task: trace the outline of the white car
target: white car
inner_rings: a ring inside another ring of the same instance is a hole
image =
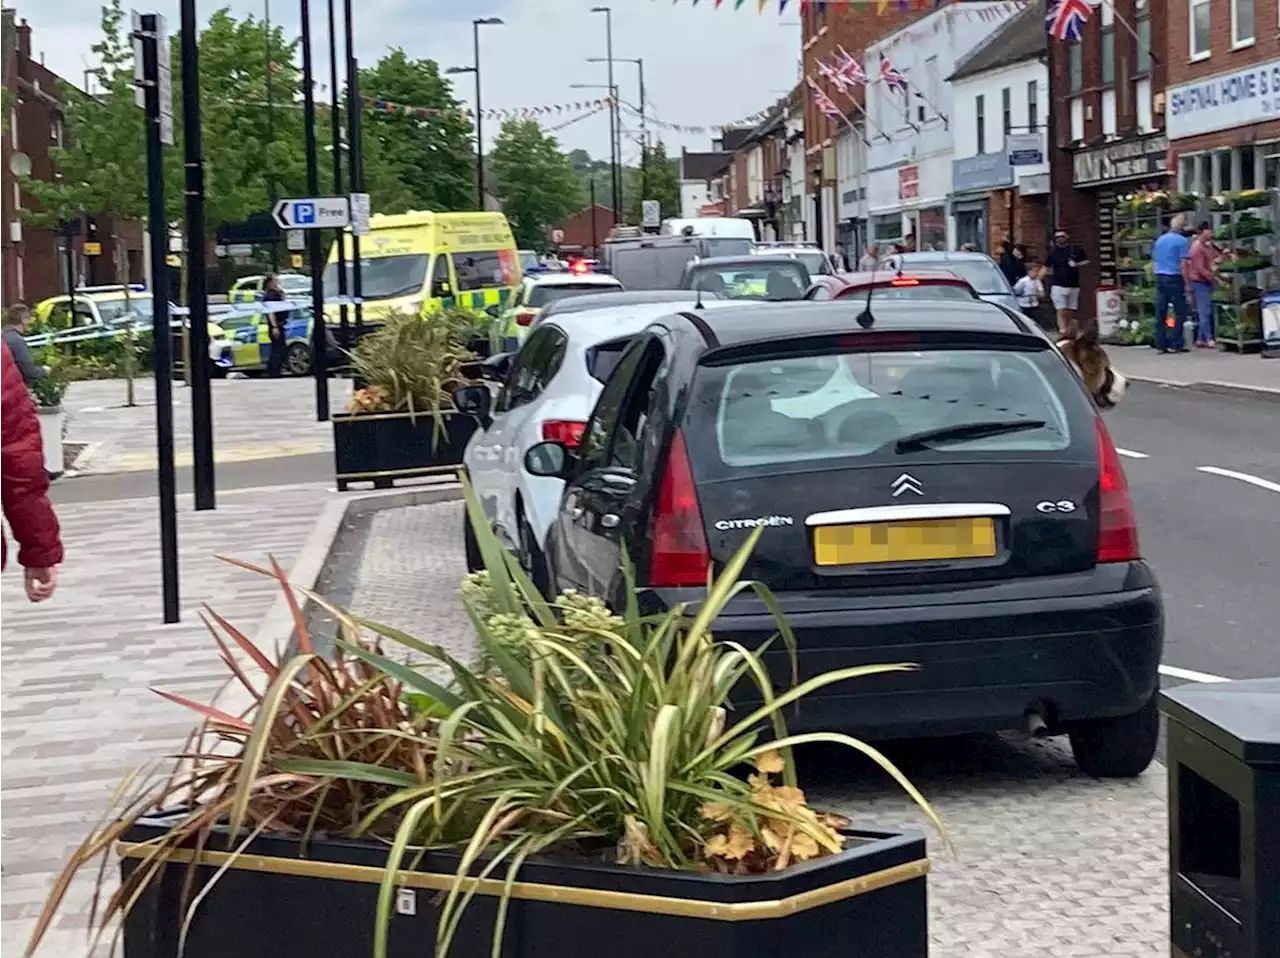
[[[682,303],[663,302],[611,307],[550,317],[531,330],[517,354],[487,360],[487,375],[504,379],[490,410],[478,416],[480,425],[465,449],[463,461],[468,477],[497,536],[518,556],[540,589],[548,589],[543,552],[547,534],[558,512],[564,482],[558,479],[531,476],[523,467],[524,455],[534,443],[554,439],[572,447],[578,443],[606,380],[630,338],[664,315],[695,308],[694,298]],[[468,567],[473,572],[483,567],[469,523],[465,530]],[[734,308],[743,304],[729,301],[706,301],[703,309]]]
[[[790,255],[804,264],[811,277],[822,275],[835,275],[839,272],[833,260],[825,251],[814,245],[795,245],[774,242],[756,244],[754,251],[757,255]]]
[[[527,330],[543,307],[561,299],[587,294],[620,291],[624,286],[610,274],[571,270],[566,272],[541,272],[525,276],[508,305],[508,311],[522,329]]]

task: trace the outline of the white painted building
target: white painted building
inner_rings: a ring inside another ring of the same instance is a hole
[[[812,202],[806,189],[803,97],[797,97],[787,119],[786,134],[786,161],[782,187],[782,202],[786,212],[782,239],[802,241],[810,236],[808,221],[812,214]]]
[[[971,244],[986,252],[997,252],[996,245],[1005,232],[1034,249],[1043,246],[1048,223],[1049,169],[1047,143],[1050,93],[1042,12],[1034,4],[1007,22],[959,63],[950,79],[952,89],[954,149],[951,202],[952,232],[956,245]]]
[[[839,231],[838,240],[843,246],[850,264],[855,267],[867,244],[867,169],[868,149],[865,138],[865,124],[859,119],[851,130],[847,124],[836,140],[837,196],[839,216]]]
[[[723,180],[731,160],[731,154],[721,151],[698,153],[683,151],[681,155],[680,170],[681,209],[679,215],[683,218],[694,218],[704,215],[709,207],[724,200]]]
[[[955,247],[950,211],[954,127],[953,90],[945,79],[953,73],[958,62],[981,44],[1020,8],[1011,0],[996,0],[944,7],[866,48],[865,70],[871,79],[865,95],[868,118],[867,197],[870,241],[882,246],[899,242],[922,249],[947,249]],[[908,78],[908,94],[893,91],[881,77],[882,57]]]

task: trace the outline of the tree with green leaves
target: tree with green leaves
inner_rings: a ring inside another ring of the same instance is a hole
[[[555,137],[544,132],[536,121],[512,119],[504,122],[488,158],[488,167],[492,173],[495,193],[499,198],[521,248],[544,249],[548,244],[548,233],[553,226],[585,205],[581,183],[568,158],[561,150]]]
[[[662,218],[676,217],[680,215],[681,205],[681,192],[677,160],[668,157],[663,143],[659,141],[656,146],[648,151],[644,170],[627,171],[633,187],[629,190],[633,197],[630,209],[630,221],[637,224],[641,222],[641,201],[646,199],[657,200],[660,205]]]
[[[364,112],[363,139],[366,173],[375,208],[380,212],[396,211],[399,206],[445,212],[477,209],[472,141],[472,123],[434,60],[409,58],[402,49],[393,49],[371,67],[360,70],[361,94],[391,103],[436,111],[425,116],[376,110]]]

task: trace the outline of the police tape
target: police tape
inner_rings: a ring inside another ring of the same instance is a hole
[[[28,347],[39,348],[48,345],[58,345],[103,339],[124,337],[131,332],[127,321],[115,320],[109,325],[76,328],[50,333],[37,334],[25,337]],[[267,303],[251,303],[235,305],[209,305],[208,310],[208,321],[217,324],[230,320],[311,309],[311,302],[307,300],[285,300]],[[185,318],[190,315],[190,308],[181,306],[170,305],[170,329],[181,329],[187,324]],[[153,323],[144,316],[137,314],[132,331],[136,333],[152,329]],[[353,302],[350,297],[336,297],[334,305],[349,304]]]

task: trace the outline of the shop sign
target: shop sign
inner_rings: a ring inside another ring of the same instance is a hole
[[[952,161],[952,188],[955,193],[1002,188],[1013,186],[1013,172],[1007,152],[981,154]]]
[[[1165,134],[1118,142],[1095,148],[1079,150],[1073,157],[1073,183],[1077,186],[1134,179],[1143,179],[1167,174],[1169,143]]]
[[[1020,134],[1006,134],[1006,152],[1009,164],[1013,166],[1039,165],[1045,161],[1042,135],[1037,132]]]
[[[1111,190],[1103,190],[1098,193],[1096,200],[1096,209],[1098,236],[1098,243],[1099,283],[1104,286],[1114,286],[1116,282],[1117,250],[1115,235],[1116,229],[1116,193]]]
[[[1280,59],[1174,87],[1169,90],[1165,132],[1170,139],[1178,139],[1280,119]]]
[[[1050,173],[1043,173],[1024,176],[1020,177],[1018,183],[1018,191],[1020,195],[1025,196],[1043,195],[1049,193],[1051,189]]]
[[[919,165],[911,165],[902,167],[898,170],[899,200],[915,199],[919,198]]]

